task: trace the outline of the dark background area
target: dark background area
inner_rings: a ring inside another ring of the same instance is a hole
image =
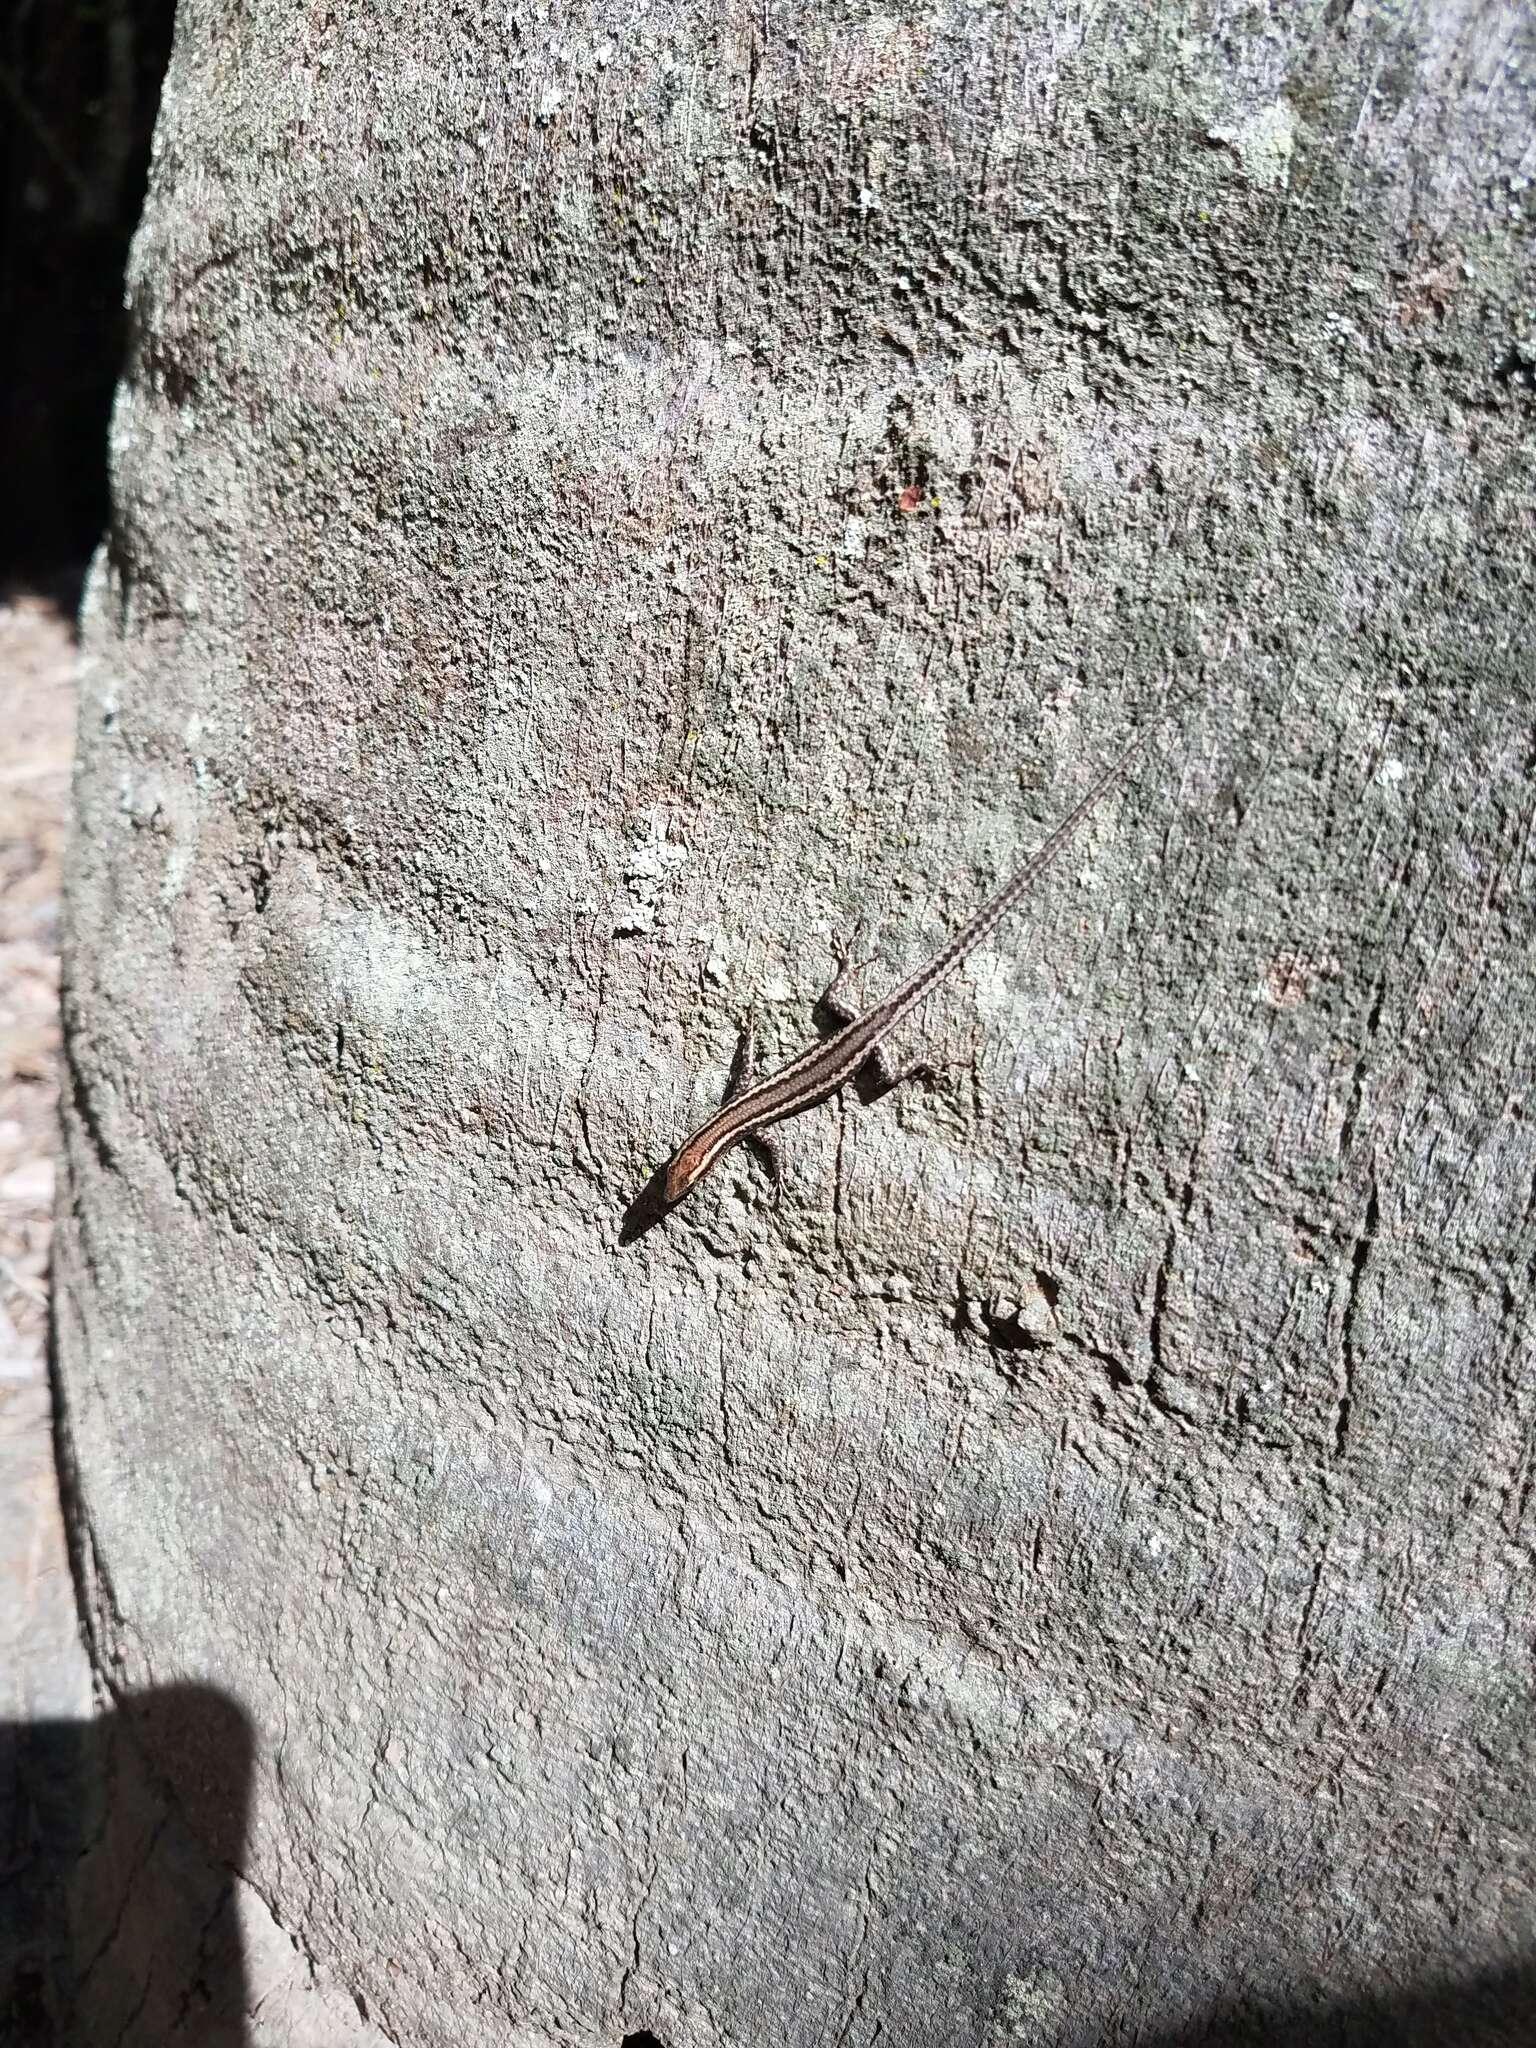
[[[0,581],[45,581],[85,564],[105,527],[108,509],[106,446],[112,393],[124,352],[123,276],[128,245],[141,208],[160,89],[171,46],[175,0],[0,0],[0,394]]]

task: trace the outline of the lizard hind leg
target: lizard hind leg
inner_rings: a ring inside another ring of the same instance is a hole
[[[853,961],[850,949],[845,948],[836,952],[837,972],[814,1004],[814,1012],[839,1027],[845,1026],[861,1013],[864,1004],[847,991],[847,986],[877,963],[874,955]]]
[[[740,1029],[725,1088],[722,1106],[753,1083],[757,1076],[758,1058],[756,1023],[756,1006],[750,1009]]]
[[[979,1038],[974,1038],[965,1053],[941,1057],[924,1052],[909,1058],[900,1057],[896,1048],[881,1042],[874,1047],[860,1070],[856,1083],[860,1100],[867,1105],[878,1100],[907,1081],[917,1081],[930,1085],[940,1084],[962,1068],[975,1076],[979,1061],[980,1047]]]
[[[777,1144],[763,1132],[755,1132],[742,1141],[745,1148],[754,1156],[766,1172],[776,1194],[781,1190],[783,1177],[783,1155]]]

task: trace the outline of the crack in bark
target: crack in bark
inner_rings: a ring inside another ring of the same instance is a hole
[[[213,2004],[206,1969],[210,1936],[226,1910],[234,1912],[234,1879],[231,1874],[217,1889],[213,1904],[197,1933],[194,1950],[196,1962],[195,1973],[182,1990],[171,2029],[172,2035],[179,2035],[192,2015],[194,1998],[200,1993],[206,2005]]]
[[[79,1469],[71,1426],[69,1393],[60,1367],[57,1321],[55,1317],[49,1349],[48,1366],[54,1460],[76,1616],[92,1677],[105,1695],[115,1698],[97,1619],[99,1606],[109,1611],[119,1633],[126,1627],[109,1571],[101,1555]],[[78,1323],[85,1321],[67,1280],[59,1282],[69,1296]]]
[[[1166,1363],[1163,1340],[1163,1323],[1179,1230],[1187,1222],[1193,1203],[1194,1182],[1192,1175],[1185,1180],[1179,1196],[1178,1222],[1170,1222],[1164,1252],[1155,1276],[1148,1328],[1148,1341],[1155,1371],[1163,1371]]]
[[[1357,1363],[1355,1336],[1355,1323],[1360,1287],[1379,1223],[1379,1191],[1377,1182],[1373,1179],[1361,1228],[1354,1245],[1341,1328],[1342,1383],[1335,1416],[1334,1455],[1341,1460],[1346,1454],[1355,1394]]]
[[[79,1126],[83,1132],[98,1166],[105,1173],[116,1173],[119,1167],[118,1156],[103,1127],[90,1083],[80,1061],[74,1032],[66,1028],[62,1035],[62,1047],[69,1086],[69,1100]]]

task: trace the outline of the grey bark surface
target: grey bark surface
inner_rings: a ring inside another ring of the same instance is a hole
[[[976,2044],[1199,2040],[1527,2039],[1533,1966],[1532,945],[1532,17],[1515,6],[960,5],[314,10],[184,0],[131,283],[136,339],[114,426],[116,518],[89,590],[67,969],[68,1187],[57,1256],[60,1372],[93,1659],[117,1700],[192,1683],[239,1703],[254,1750],[241,1879],[366,2026],[399,2043]],[[841,948],[878,955],[875,990],[972,910],[1134,732],[1157,725],[1147,759],[1024,908],[929,1010],[920,1040],[949,1065],[874,1105],[847,1096],[784,1128],[778,1186],[743,1152],[637,1243],[619,1228],[646,1175],[714,1104],[751,1005],[768,1058],[796,1050]]]

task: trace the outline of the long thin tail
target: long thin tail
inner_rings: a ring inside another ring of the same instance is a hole
[[[1099,778],[1069,814],[1054,827],[1027,862],[1007,881],[1001,889],[892,995],[892,1025],[905,1015],[977,945],[1015,906],[1107,792],[1122,778],[1151,735],[1143,732]]]

